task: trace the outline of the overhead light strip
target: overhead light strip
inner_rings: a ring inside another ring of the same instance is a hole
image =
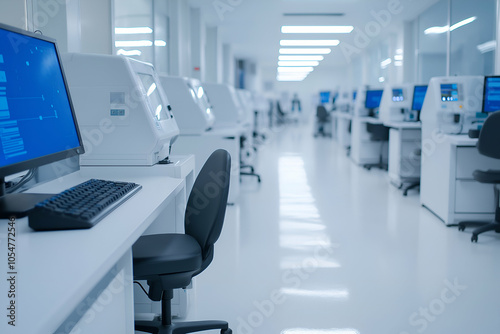
[[[284,54],[299,55],[303,54],[314,55],[319,55],[330,54],[332,49],[328,48],[282,48],[279,50],[280,54]]]
[[[340,41],[338,40],[281,40],[280,43],[281,46],[335,46],[339,45]]]
[[[478,18],[475,16],[468,18],[461,21],[455,24],[450,27],[448,25],[444,26],[436,26],[428,28],[424,30],[424,34],[440,34],[453,31],[456,29],[473,22]]]
[[[294,56],[280,55],[279,58],[280,61],[320,61],[324,60],[324,57],[319,55],[301,56]]]
[[[355,27],[352,26],[281,26],[281,33],[351,33]]]
[[[316,61],[279,61],[278,64],[278,66],[283,67],[295,67],[300,66],[298,67],[309,66],[318,66],[320,62]]]

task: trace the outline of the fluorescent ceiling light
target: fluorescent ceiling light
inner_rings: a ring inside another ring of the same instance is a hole
[[[476,20],[478,18],[475,16],[468,18],[459,22],[455,24],[450,27],[450,31],[452,31],[456,29],[472,22]]]
[[[324,60],[324,57],[319,55],[303,56],[288,56],[283,55],[279,56],[279,58],[280,61],[320,61]]]
[[[118,27],[116,28],[115,29],[115,34],[149,34],[153,32],[153,30],[149,27],[132,27],[122,28]]]
[[[278,66],[282,66],[284,67],[288,66],[292,67],[297,66],[318,66],[320,62],[316,61],[279,61],[278,64]]]
[[[352,26],[281,26],[281,33],[351,33],[355,27]]]
[[[149,47],[153,45],[153,42],[149,40],[140,40],[136,41],[115,41],[115,46],[118,47]]]
[[[441,34],[449,31],[453,31],[458,28],[470,23],[476,20],[478,18],[474,16],[469,18],[468,18],[459,22],[455,24],[450,27],[448,25],[444,26],[439,26],[431,27],[425,30],[423,34]]]
[[[380,67],[383,69],[387,68],[392,62],[392,59],[390,58],[388,58],[384,60],[380,63]]]
[[[280,54],[309,54],[314,55],[327,54],[331,53],[331,49],[327,48],[282,48],[279,50]]]
[[[403,66],[403,62],[401,61],[395,61],[394,64],[394,66],[399,67]]]
[[[479,50],[482,54],[496,50],[496,48],[497,44],[495,40],[492,40],[479,45],[477,45],[478,52]]]
[[[160,40],[155,40],[154,44],[156,45],[154,46],[163,47],[167,45],[166,41]]]
[[[302,72],[310,72],[314,71],[314,68],[312,67],[278,67],[278,72],[293,72],[297,73]]]
[[[383,77],[379,77],[378,81],[381,83],[385,81],[385,78]]]
[[[403,59],[403,55],[399,54],[398,54],[394,56],[394,60],[397,61],[402,61]]]
[[[281,46],[335,46],[339,45],[340,41],[338,40],[281,40],[280,43]]]
[[[121,49],[117,51],[117,55],[130,56],[139,56],[143,53],[139,50],[129,50],[129,51],[122,49]]]
[[[291,78],[283,77],[277,77],[278,82],[279,81],[286,82],[284,81],[293,82],[298,82],[302,81],[307,77],[296,78],[294,78],[290,77]]]

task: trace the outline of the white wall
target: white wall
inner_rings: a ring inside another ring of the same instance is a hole
[[[22,29],[27,29],[27,14],[26,3],[25,1],[11,0],[0,0],[0,22],[6,24]]]

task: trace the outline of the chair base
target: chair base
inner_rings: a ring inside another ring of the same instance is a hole
[[[491,222],[469,221],[463,221],[458,224],[458,227],[459,231],[464,231],[466,227],[473,226],[478,227],[472,231],[471,242],[477,242],[478,240],[478,235],[488,231],[495,231],[496,233],[500,233],[500,222],[497,221]]]
[[[156,334],[182,334],[198,332],[202,331],[215,330],[220,329],[222,334],[232,334],[232,331],[229,327],[228,323],[223,321],[205,321],[185,322],[175,323],[168,325],[162,325],[161,321],[157,320],[158,321],[135,321],[135,330],[137,331]]]
[[[364,164],[363,166],[365,169],[370,170],[372,168],[378,168],[382,170],[388,170],[388,165],[385,163],[374,163],[372,164]]]
[[[421,187],[420,186],[420,182],[416,182],[414,183],[413,183],[409,185],[405,188],[403,190],[403,196],[407,196],[408,195],[408,191],[413,189]]]

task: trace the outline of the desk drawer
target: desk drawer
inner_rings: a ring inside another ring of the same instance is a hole
[[[476,147],[458,147],[457,150],[456,175],[456,179],[473,179],[473,171],[479,169],[483,170],[494,169],[500,170],[500,160],[489,158],[479,154]]]
[[[494,192],[494,187],[490,184],[483,184],[475,181],[461,180],[456,180],[455,203],[455,213],[494,213],[495,209]]]

